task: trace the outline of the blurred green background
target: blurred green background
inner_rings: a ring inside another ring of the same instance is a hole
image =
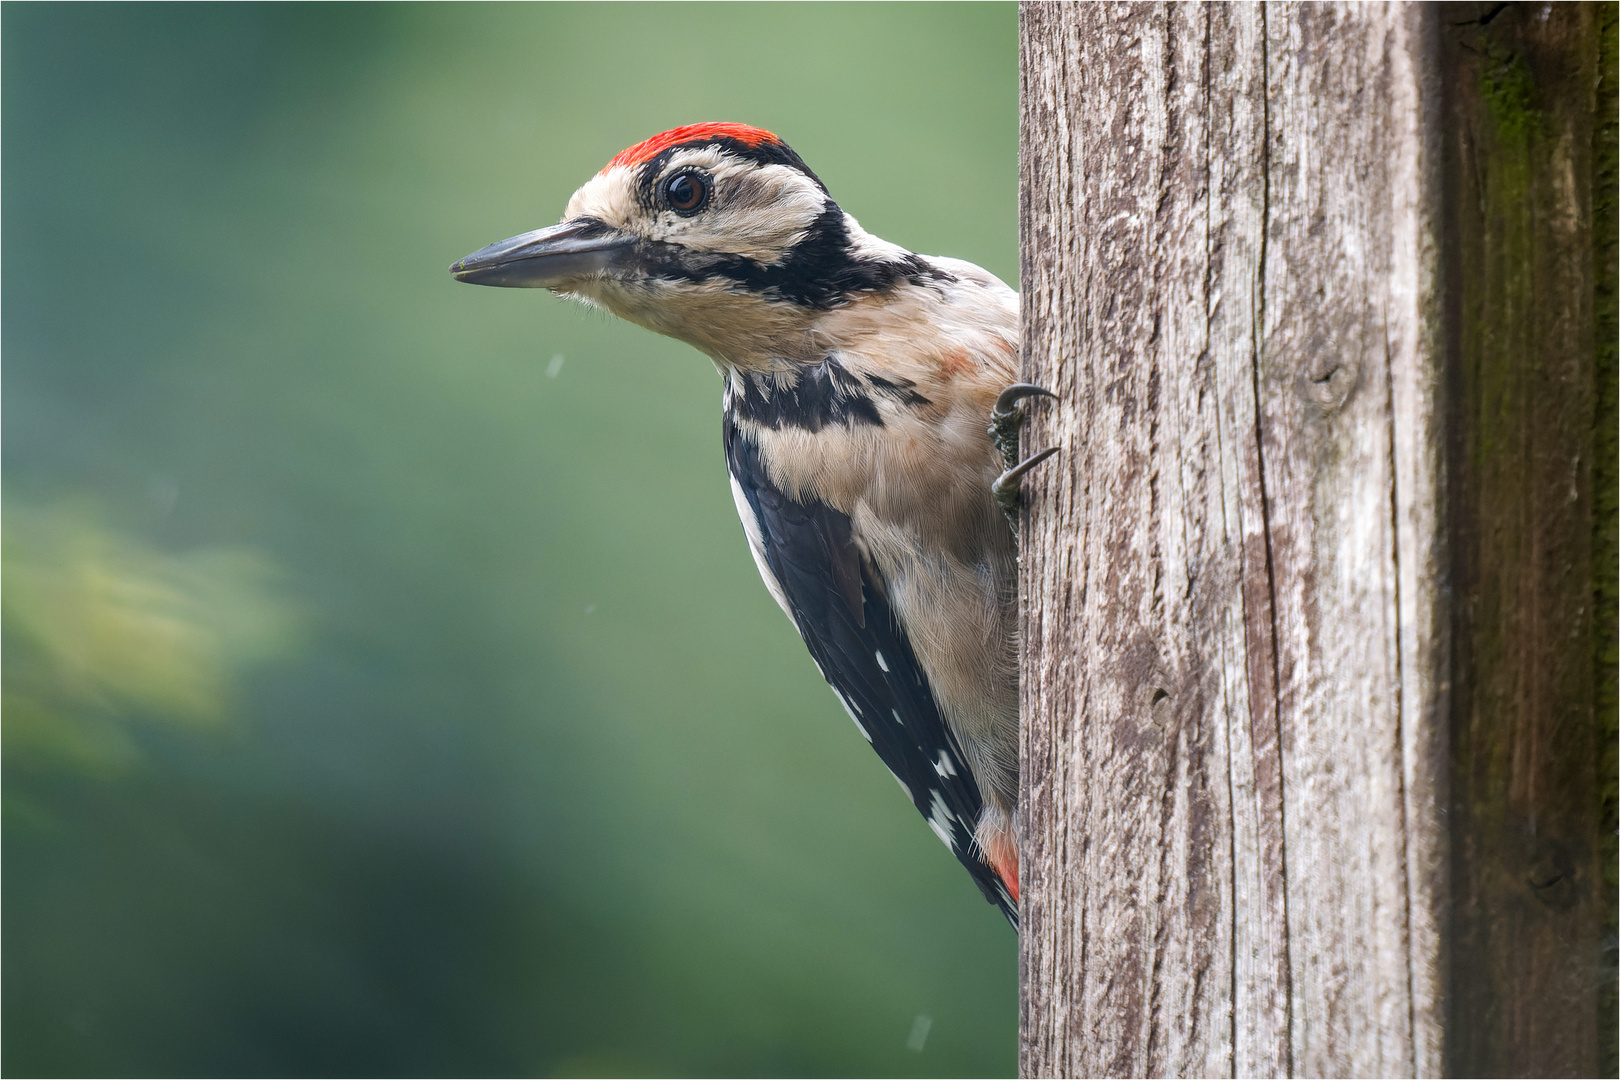
[[[1015,1071],[1016,941],[859,738],[758,579],[737,523],[719,447],[719,378],[694,350],[546,295],[456,285],[445,267],[483,243],[556,221],[570,193],[620,148],[679,123],[722,118],[765,126],[787,138],[869,230],[919,251],[973,259],[1012,282],[1016,273],[1016,13],[1009,5],[7,6],[3,10],[4,296],[4,1072],[18,1074],[1010,1075]]]

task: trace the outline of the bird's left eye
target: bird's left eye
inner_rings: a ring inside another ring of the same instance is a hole
[[[710,196],[711,184],[707,176],[694,172],[679,172],[664,180],[661,186],[664,201],[672,209],[684,215],[694,214],[705,206]]]

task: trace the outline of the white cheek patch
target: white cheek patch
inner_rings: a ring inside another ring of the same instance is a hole
[[[668,238],[694,250],[739,255],[767,265],[778,263],[787,250],[800,241],[827,206],[827,198],[809,178],[789,167],[776,165],[760,167],[750,164],[732,163],[714,172],[715,192],[708,211],[671,224]]]
[[[701,252],[738,255],[769,265],[778,262],[785,250],[797,242],[826,207],[828,199],[815,182],[798,170],[782,165],[758,165],[711,146],[672,154],[659,179],[685,168],[701,169],[712,178],[714,189],[707,208],[689,217],[665,210],[655,215],[644,235]]]
[[[570,199],[564,220],[588,216],[621,231],[648,239],[678,245],[695,252],[741,256],[766,265],[775,265],[826,209],[830,201],[817,184],[802,172],[784,165],[759,165],[710,146],[673,153],[655,183],[682,169],[699,169],[711,176],[714,189],[704,210],[687,217],[670,210],[651,211],[637,199],[640,167],[614,166],[588,181]]]

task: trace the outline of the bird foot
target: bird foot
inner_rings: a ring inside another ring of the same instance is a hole
[[[1057,446],[1038,452],[1012,468],[1005,471],[991,485],[992,495],[1010,519],[1016,524],[1016,514],[1020,504],[1020,483],[1024,475],[1059,451]]]
[[[1056,446],[1040,451],[1019,463],[1020,431],[1025,419],[1024,407],[1020,404],[1022,399],[1035,396],[1056,397],[1052,392],[1029,383],[1015,383],[1005,388],[998,397],[992,409],[988,432],[1003,460],[1005,471],[991,484],[991,493],[1016,532],[1018,528],[1017,512],[1020,505],[1020,482],[1028,472],[1057,452]]]

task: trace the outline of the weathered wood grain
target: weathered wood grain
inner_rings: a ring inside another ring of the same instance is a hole
[[[1434,206],[1433,14],[1406,6],[1026,5],[1022,8],[1025,374],[1060,394],[1030,425],[1030,446],[1061,445],[1065,453],[1027,487],[1034,512],[1025,530],[1023,1069],[1026,1075],[1427,1074],[1439,1072],[1440,936],[1446,848],[1437,817],[1445,733],[1449,622],[1441,605],[1443,444]]]
[[[1102,272],[1088,276],[1025,265],[1026,305],[1026,331],[1088,361],[1052,365],[1050,383],[1082,422],[1108,436],[1071,453],[1054,492],[1056,512],[1080,528],[1073,546],[1052,550],[1051,604],[1030,610],[1028,657],[1048,670],[1050,738],[1026,743],[1026,835],[1064,836],[1049,862],[1032,856],[1027,891],[1051,897],[1050,905],[1028,905],[1025,936],[1067,943],[1063,951],[1025,950],[1026,979],[1077,990],[1025,1016],[1041,1043],[1067,1055],[1024,1067],[1056,1074],[1202,1072],[1231,1056],[1232,1025],[1207,999],[1230,997],[1234,958],[1221,921],[1231,919],[1232,851],[1224,717],[1243,688],[1243,613],[1228,585],[1242,570],[1226,535],[1234,511],[1222,494],[1225,461],[1212,413],[1220,408],[1213,371],[1167,360],[1207,354],[1207,328],[1200,318],[1179,318],[1158,327],[1157,290],[1175,291],[1175,314],[1205,306],[1201,248],[1206,230],[1201,30],[1171,35],[1160,10],[1142,7],[1112,11],[1108,34],[1079,33],[1072,8],[1026,8],[1026,41],[1051,45],[1052,54],[1025,57],[1026,101],[1039,118],[1025,121],[1061,133],[1050,159],[1030,158],[1024,193],[1031,251],[1057,251]],[[1164,432],[1148,421],[1199,428],[1208,455],[1163,455]],[[1164,632],[1195,607],[1221,631],[1207,643]],[[1104,932],[1078,935],[1042,925],[1048,915],[1081,920]],[[1166,394],[1190,397],[1191,418],[1163,411]],[[1094,128],[1069,126],[1090,101]],[[1151,973],[1167,964],[1186,978],[1156,981]],[[1097,1033],[1085,1046],[1064,1037],[1076,1029]],[[1187,246],[1160,242],[1165,232],[1190,238]]]
[[[1444,709],[1433,699],[1444,676],[1402,649],[1403,619],[1424,618],[1432,641],[1442,624],[1429,616],[1438,600],[1432,570],[1416,596],[1401,594],[1403,571],[1436,565],[1435,520],[1420,521],[1400,474],[1431,489],[1440,464],[1434,400],[1440,364],[1433,337],[1439,305],[1432,289],[1433,226],[1422,211],[1436,200],[1417,78],[1426,58],[1417,8],[1303,4],[1270,9],[1267,28],[1268,204],[1261,326],[1256,372],[1277,649],[1277,710],[1281,729],[1294,1070],[1307,1075],[1381,1075],[1439,1071],[1439,1062],[1419,1063],[1417,1043],[1436,1020],[1436,1000],[1416,997],[1413,983],[1438,967],[1435,937],[1412,942],[1412,916],[1432,909],[1420,886],[1409,880],[1408,854],[1437,848],[1439,823],[1433,798],[1407,807],[1408,726],[1439,723]],[[1415,425],[1397,428],[1397,377],[1418,399],[1405,401]]]
[[[1613,1076],[1614,1010],[1598,1011],[1598,988],[1614,981],[1612,937],[1605,957],[1604,914],[1613,926],[1614,884],[1603,882],[1599,854],[1613,852],[1614,836],[1599,831],[1601,735],[1595,722],[1592,638],[1595,619],[1614,625],[1613,595],[1593,595],[1592,567],[1613,576],[1613,457],[1606,461],[1610,495],[1607,551],[1593,564],[1593,424],[1604,425],[1613,455],[1613,247],[1609,247],[1608,412],[1595,416],[1593,194],[1594,126],[1615,125],[1614,79],[1599,96],[1600,50],[1614,50],[1613,5],[1477,5],[1450,11],[1444,37],[1446,170],[1450,203],[1446,269],[1453,283],[1455,444],[1454,459],[1455,636],[1461,665],[1453,717],[1452,795],[1454,923],[1448,1057],[1456,1075]],[[1613,237],[1613,175],[1610,171],[1606,227]],[[1613,688],[1613,655],[1598,676]],[[1603,1034],[1611,1049],[1607,1063],[1598,1054]]]
[[[1026,4],[1021,8],[1024,375],[1058,392],[1029,423],[1028,443],[1064,451],[1027,482],[1021,582],[1024,637],[1022,1067],[1024,1075],[1614,1075],[1615,1049],[1616,44],[1615,5]]]

